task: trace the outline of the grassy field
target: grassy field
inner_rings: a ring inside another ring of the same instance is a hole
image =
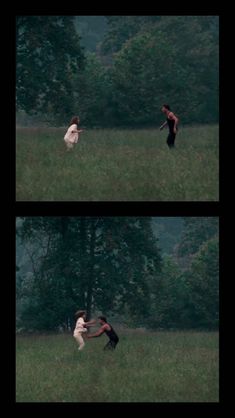
[[[16,134],[16,200],[21,201],[150,201],[215,201],[219,200],[218,191],[218,161],[219,157],[218,140],[218,126],[209,126],[182,127],[177,136],[175,150],[169,150],[166,144],[167,130],[161,132],[157,129],[139,130],[88,130],[83,133],[79,142],[74,150],[67,153],[63,139],[65,129],[59,128],[18,128]]]
[[[33,336],[17,337],[16,352],[16,402],[23,402],[219,402],[218,333],[165,332],[153,333],[127,332],[120,334],[120,341],[115,352],[104,352],[103,347],[108,339],[104,336],[88,341],[83,351],[78,353],[75,340],[69,335]]]

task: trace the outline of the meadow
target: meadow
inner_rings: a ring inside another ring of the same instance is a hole
[[[17,336],[16,343],[16,402],[185,402],[219,402],[219,348],[218,333],[214,332],[140,332],[131,330],[124,332],[119,331],[120,341],[114,352],[103,351],[103,347],[107,341],[106,335],[90,340],[86,343],[83,351],[78,352],[75,340],[70,334]]]
[[[128,130],[102,129],[85,130],[81,135],[79,142],[72,151],[67,151],[63,139],[66,128],[16,128],[16,201],[219,201],[219,164],[218,125],[203,125],[205,126],[182,127],[176,138],[176,146],[175,150],[169,150],[166,144],[167,130],[160,131],[156,129]]]

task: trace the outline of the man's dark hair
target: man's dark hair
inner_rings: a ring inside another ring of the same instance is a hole
[[[104,316],[99,316],[98,319],[100,319],[105,322],[107,322],[106,317]]]
[[[170,110],[170,106],[167,104],[163,104],[163,108],[164,107],[169,110]]]

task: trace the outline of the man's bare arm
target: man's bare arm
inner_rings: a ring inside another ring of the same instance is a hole
[[[105,325],[103,326],[95,333],[87,335],[88,338],[98,337],[104,333],[105,331]]]
[[[86,327],[92,326],[96,324],[96,320],[90,320],[92,321],[85,322],[84,325]]]
[[[167,125],[167,121],[165,121],[160,127],[159,129],[161,130]]]
[[[177,131],[178,119],[174,114],[172,111],[171,113],[169,113],[168,117],[170,118],[168,119],[174,120],[174,125],[173,130],[175,134]]]

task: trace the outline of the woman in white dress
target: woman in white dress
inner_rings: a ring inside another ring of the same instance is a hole
[[[85,344],[83,338],[83,334],[87,332],[87,327],[94,325],[96,322],[96,320],[92,320],[87,322],[85,322],[86,315],[86,311],[82,310],[77,312],[76,313],[75,315],[77,319],[76,324],[73,335],[79,345],[78,350],[81,351],[84,347]]]
[[[78,142],[79,136],[80,133],[84,131],[82,130],[78,130],[78,125],[80,121],[79,117],[73,117],[71,120],[69,127],[64,137],[64,140],[66,144],[67,148],[67,150],[72,149],[77,142]]]

